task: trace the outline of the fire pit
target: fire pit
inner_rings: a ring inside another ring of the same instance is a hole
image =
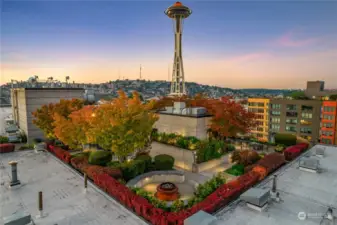
[[[180,195],[178,191],[178,187],[173,183],[169,182],[164,182],[157,186],[157,192],[155,193],[155,197],[161,200],[166,201],[173,201],[179,198]]]

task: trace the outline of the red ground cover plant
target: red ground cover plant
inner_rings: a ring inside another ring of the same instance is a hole
[[[284,150],[284,155],[286,160],[289,161],[293,160],[294,159],[299,156],[302,153],[303,149],[302,151],[301,147],[295,146],[292,146],[288,147],[288,148]]]
[[[222,185],[202,201],[192,206],[191,208],[183,210],[179,212],[166,212],[163,210],[155,207],[143,197],[137,195],[126,186],[122,184],[113,177],[121,171],[117,172],[118,169],[89,165],[86,157],[76,157],[67,162],[72,164],[74,168],[81,170],[83,172],[88,174],[92,179],[96,185],[109,194],[122,204],[146,220],[155,225],[183,225],[185,219],[203,209],[205,212],[212,213],[216,211],[238,197],[242,193],[257,183],[261,177],[261,172],[257,170],[250,171],[227,183]],[[273,171],[285,163],[284,156],[277,153],[268,155],[255,164],[264,169],[268,174]],[[48,150],[55,153],[57,157],[65,158],[64,153],[65,152],[56,154],[55,152],[62,152],[56,147],[48,146]]]
[[[259,160],[256,164],[256,165],[264,167],[267,171],[267,174],[269,174],[274,171],[280,167],[284,164],[286,163],[285,159],[283,155],[278,153],[272,153],[265,156],[265,157]]]
[[[4,153],[13,152],[15,149],[15,145],[11,143],[3,143],[5,144],[0,144],[0,153]]]

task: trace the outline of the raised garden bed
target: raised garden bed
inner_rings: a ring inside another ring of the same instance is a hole
[[[259,171],[252,170],[240,176],[236,179],[222,185],[220,178],[215,178],[207,183],[205,187],[201,186],[198,187],[197,194],[198,198],[194,198],[193,201],[190,201],[187,207],[176,204],[174,210],[170,211],[166,211],[151,204],[148,200],[143,197],[138,195],[108,173],[110,172],[95,166],[96,169],[92,169],[90,176],[95,184],[113,197],[126,207],[154,225],[183,225],[184,220],[200,210],[210,213],[213,213],[237,198],[242,193],[257,183],[261,177]],[[81,160],[70,159],[71,157],[70,153],[62,149],[56,149],[52,146],[48,146],[48,150],[53,153],[59,158],[67,164],[71,163],[76,169],[77,167],[79,171],[88,170],[85,158]],[[284,158],[279,158],[275,157],[271,163],[256,163],[267,172],[267,174],[281,166],[284,162]],[[261,160],[266,161],[267,156]]]

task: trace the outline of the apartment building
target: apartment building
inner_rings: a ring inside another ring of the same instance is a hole
[[[42,131],[37,127],[33,123],[33,119],[32,112],[39,108],[43,105],[51,103],[56,103],[63,99],[72,99],[74,98],[83,99],[84,89],[80,88],[12,88],[11,91],[11,96],[13,116],[15,122],[18,126],[27,136],[28,143],[35,138],[43,138],[44,136]]]
[[[337,101],[323,101],[322,104],[321,126],[320,135],[320,139],[321,143],[337,145]]]
[[[260,140],[263,140],[268,141],[269,133],[269,105],[270,99],[264,98],[248,98],[248,111],[251,112],[256,113],[257,117],[257,126],[253,129],[251,130],[251,134]]]
[[[270,134],[269,139],[273,142],[273,138],[276,133],[290,133],[308,140],[309,141],[317,141],[320,136],[320,123],[321,101],[317,100],[299,100],[277,99],[271,99],[270,102],[270,109],[269,113],[270,119],[270,123],[269,130]]]

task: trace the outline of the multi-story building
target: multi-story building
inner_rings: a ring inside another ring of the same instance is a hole
[[[277,99],[272,99],[270,102],[270,109],[269,113],[270,117],[270,125],[269,129],[270,133],[270,140],[273,141],[273,138],[276,133],[290,133],[308,140],[309,141],[317,141],[319,138],[320,125],[320,121],[321,101],[317,100],[299,100]]]
[[[11,90],[11,94],[13,117],[15,122],[18,127],[26,134],[28,142],[32,141],[35,138],[43,138],[44,136],[41,130],[33,124],[33,119],[32,112],[39,108],[43,105],[51,103],[56,103],[63,99],[72,99],[74,98],[83,99],[84,89],[80,88],[13,88]]]
[[[323,101],[322,106],[321,124],[320,139],[321,143],[330,144],[337,144],[337,101]]]
[[[251,112],[256,113],[257,117],[257,126],[253,129],[251,130],[251,134],[257,138],[261,140],[265,140],[266,141],[268,140],[269,132],[269,105],[270,99],[264,98],[249,98],[248,101],[248,111]]]

